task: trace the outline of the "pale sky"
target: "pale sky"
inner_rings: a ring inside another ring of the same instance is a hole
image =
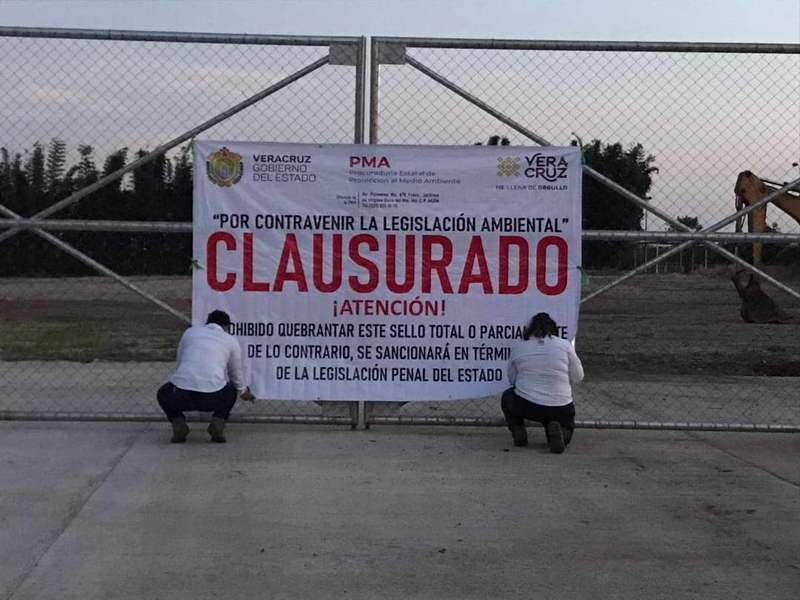
[[[487,0],[34,0],[0,0],[0,25],[12,26],[133,29],[302,35],[336,35],[618,40],[800,43],[800,0],[502,0],[498,2]]]

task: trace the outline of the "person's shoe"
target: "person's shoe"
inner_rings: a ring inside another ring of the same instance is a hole
[[[551,421],[548,425],[546,430],[549,449],[553,453],[563,453],[565,449],[565,442],[562,428],[559,422],[555,421]]]
[[[524,447],[528,445],[527,430],[523,427],[518,427],[511,429],[513,445],[517,447]]]
[[[207,430],[211,437],[211,441],[217,443],[226,443],[226,438],[224,432],[225,424],[225,420],[218,417],[212,417],[212,418]]]
[[[565,446],[569,445],[573,435],[573,431],[572,429],[562,428]]]
[[[171,421],[173,435],[172,433],[171,443],[184,443],[190,431],[188,426],[184,417],[178,417]]]

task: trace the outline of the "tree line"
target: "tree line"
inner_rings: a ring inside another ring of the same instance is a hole
[[[107,155],[99,168],[92,145],[77,145],[77,162],[68,166],[66,142],[56,137],[45,146],[37,141],[29,151],[11,154],[7,148],[0,148],[0,203],[23,217],[29,217],[126,165],[129,158],[129,148],[122,148]],[[162,155],[123,178],[52,215],[56,219],[157,221],[192,221],[192,160],[187,147],[170,159]],[[191,256],[191,236],[187,234],[51,231],[55,235],[111,269],[124,274],[171,274],[187,272]],[[32,232],[24,231],[1,243],[0,275],[83,275],[95,272]],[[140,149],[133,154],[133,161],[148,153]]]

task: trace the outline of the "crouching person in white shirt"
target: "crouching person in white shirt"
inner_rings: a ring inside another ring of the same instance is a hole
[[[251,401],[255,398],[243,381],[240,345],[229,332],[231,324],[230,316],[220,309],[210,312],[205,325],[191,327],[184,332],[177,349],[177,366],[169,381],[159,388],[157,395],[158,403],[172,424],[172,443],[184,443],[188,435],[189,430],[183,411],[200,411],[213,413],[208,431],[213,442],[222,443],[226,441],[224,432],[225,424],[238,396],[247,401]]]
[[[550,452],[562,453],[573,437],[575,414],[571,386],[582,381],[584,374],[582,364],[570,342],[559,337],[557,325],[547,313],[537,313],[523,330],[523,339],[518,341],[512,347],[508,367],[508,377],[512,386],[502,394],[501,407],[515,446],[527,446],[528,442],[525,419],[539,422],[544,426]]]

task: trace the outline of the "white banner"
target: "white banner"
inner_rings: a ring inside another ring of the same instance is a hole
[[[548,311],[568,339],[575,338],[580,294],[581,226],[581,157],[577,147],[311,145],[198,141],[195,152],[193,322],[202,324],[211,309],[229,312],[242,347],[247,378],[256,396],[270,399],[403,401],[472,398],[495,394],[508,387],[506,368],[510,345],[534,313]]]

